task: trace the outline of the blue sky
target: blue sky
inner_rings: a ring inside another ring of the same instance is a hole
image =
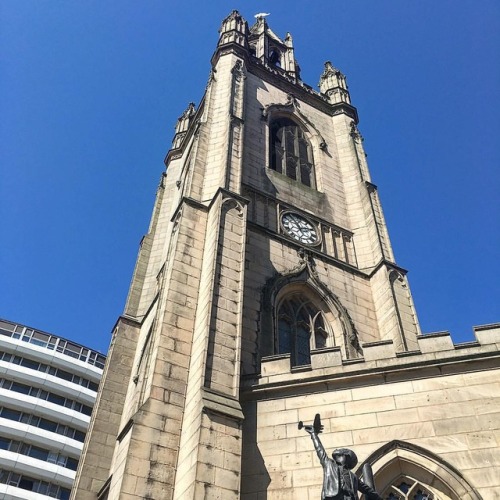
[[[221,20],[235,7],[251,23],[256,12],[271,12],[267,22],[280,37],[291,31],[304,82],[316,86],[326,59],[346,73],[353,103],[357,107],[373,182],[377,183],[398,264],[409,270],[409,280],[423,332],[450,330],[455,342],[472,340],[472,326],[500,321],[500,196],[500,147],[500,3],[496,0],[399,0],[237,1],[183,2],[146,0],[98,1],[4,0],[0,5],[0,106],[1,230],[0,269],[0,316],[70,338],[106,352],[111,330],[124,305],[140,239],[147,230],[155,193],[176,120],[190,101],[199,102],[207,80]]]

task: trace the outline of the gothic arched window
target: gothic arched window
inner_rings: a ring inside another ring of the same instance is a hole
[[[300,126],[296,123],[288,118],[280,118],[273,121],[270,126],[270,133],[271,137],[270,146],[270,167],[277,172],[285,175],[292,179],[296,180],[307,186],[312,187],[314,183],[313,174],[313,167],[311,147]]]
[[[385,492],[382,496],[387,500],[439,500],[439,498],[434,495],[424,486],[414,479],[407,477],[403,477],[394,482]]]
[[[270,63],[278,67],[281,67],[280,61],[281,59],[281,55],[279,51],[275,49],[272,49],[269,54],[269,58],[268,59]]]
[[[372,453],[365,461],[371,465],[374,475],[374,480],[381,497],[385,500],[460,500],[467,497],[471,500],[481,500],[481,496],[459,471],[441,457],[415,444],[398,440],[394,440],[383,445]]]
[[[311,349],[318,349],[326,347],[327,332],[325,326],[325,321],[322,312],[312,304],[312,302],[304,295],[298,293],[287,296],[280,304],[277,311],[277,327],[276,354],[291,354],[291,366],[300,366],[309,365],[311,361],[310,355]]]

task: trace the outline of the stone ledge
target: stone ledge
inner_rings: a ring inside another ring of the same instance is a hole
[[[384,340],[375,342],[365,343],[362,346],[364,359],[367,361],[378,360],[390,358],[394,358],[396,355],[393,342],[392,340]]]
[[[477,326],[473,327],[474,333],[478,342],[482,345],[491,343],[500,344],[500,323],[490,324]]]
[[[244,416],[239,401],[228,396],[216,393],[206,388],[202,389],[202,399],[203,411],[209,411],[231,417],[238,420],[244,420]]]
[[[439,332],[435,333],[427,334],[417,336],[417,340],[420,351],[425,354],[432,352],[454,350],[454,345],[449,332]]]
[[[330,366],[340,366],[342,363],[342,358],[341,351],[340,347],[332,347],[311,352],[311,365],[312,369],[323,368]]]

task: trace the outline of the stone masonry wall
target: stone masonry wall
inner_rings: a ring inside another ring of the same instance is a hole
[[[253,464],[243,468],[242,499],[293,500],[305,499],[316,500],[320,497],[322,471],[309,436],[297,427],[298,420],[311,424],[316,413],[320,413],[325,428],[321,438],[328,452],[339,447],[350,447],[356,452],[361,463],[377,450],[393,440],[397,440],[421,447],[436,455],[460,472],[468,483],[486,500],[500,498],[500,354],[500,329],[499,325],[476,331],[479,344],[453,347],[446,334],[419,337],[420,354],[396,358],[393,347],[385,343],[365,348],[366,360],[356,365],[332,367],[294,375],[281,368],[283,375],[271,372],[254,383],[248,382],[244,392],[245,404],[244,445],[243,464]],[[439,476],[440,470],[438,466],[433,472]],[[422,459],[415,455],[415,465]],[[387,485],[377,484],[380,490]],[[375,468],[375,481],[379,471]]]

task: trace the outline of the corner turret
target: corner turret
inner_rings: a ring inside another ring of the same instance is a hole
[[[330,61],[326,61],[325,64],[325,68],[320,78],[319,86],[321,94],[326,96],[331,104],[345,103],[349,104],[351,103],[345,76],[341,72],[340,70],[334,67]]]
[[[223,20],[221,27],[219,31],[220,36],[219,38],[218,47],[231,43],[235,43],[243,47],[247,48],[247,38],[249,30],[247,22],[242,17],[237,10],[233,10],[230,15]]]
[[[180,146],[187,131],[191,122],[192,117],[195,115],[195,105],[192,101],[183,113],[178,119],[175,129],[175,134],[172,145],[172,149],[176,149]]]

